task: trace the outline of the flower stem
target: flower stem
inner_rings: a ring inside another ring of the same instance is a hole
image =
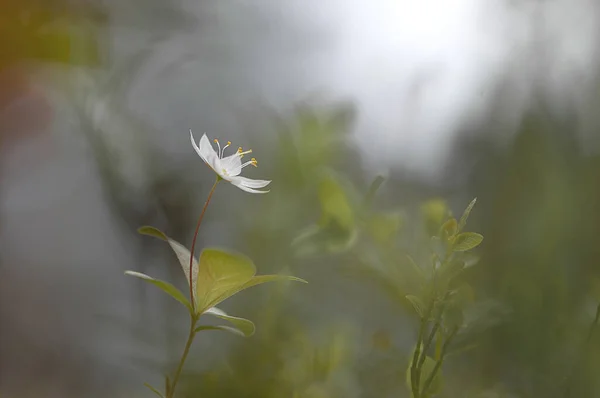
[[[193,263],[195,246],[200,226],[209,203],[215,190],[217,185],[222,178],[218,177],[217,178],[210,191],[201,213],[198,219],[193,238],[190,253],[189,273],[190,299],[191,304],[193,309],[195,310],[195,304],[192,279],[193,277]]]
[[[165,394],[166,398],[173,398],[174,396],[175,390],[185,362],[190,350],[193,341],[196,334],[195,328],[199,317],[195,315],[191,315],[190,320],[190,328],[187,340],[182,356],[180,360],[169,389]]]

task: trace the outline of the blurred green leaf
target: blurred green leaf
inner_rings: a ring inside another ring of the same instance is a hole
[[[157,395],[162,398],[165,398],[163,394],[155,388],[150,385],[151,384],[145,383],[144,384],[144,385]]]
[[[320,224],[325,227],[333,218],[342,227],[349,230],[354,227],[354,213],[345,191],[333,175],[329,174],[321,179],[318,190],[318,196],[321,204],[322,212],[322,218]]]
[[[189,311],[193,311],[190,303],[183,293],[170,283],[161,280],[155,279],[145,274],[133,271],[126,271],[124,274],[137,277],[157,286],[172,297],[181,303],[184,304]]]
[[[423,318],[425,315],[425,308],[426,308],[425,304],[419,297],[412,295],[406,295],[405,297],[413,306],[419,317]]]
[[[239,334],[248,337],[254,334],[255,330],[255,326],[253,322],[247,319],[233,316],[229,315],[223,311],[215,307],[205,310],[204,314],[209,314],[228,321],[232,323],[235,327]]]
[[[195,328],[195,332],[198,333],[204,331],[225,331],[236,335],[245,337],[244,333],[238,329],[234,327],[222,325],[205,325]]]
[[[465,226],[467,222],[469,216],[472,210],[476,203],[477,199],[478,198],[474,198],[467,207],[464,212],[460,219],[458,226],[458,232],[461,232]]]
[[[375,213],[370,218],[367,225],[370,233],[377,242],[383,244],[391,243],[391,241],[398,233],[402,224],[402,214],[395,212],[393,213]]]
[[[480,234],[472,232],[465,232],[467,233],[462,233],[456,236],[456,238],[453,244],[453,250],[456,252],[461,252],[470,250],[480,245],[483,240],[483,236]]]
[[[457,233],[458,228],[457,227],[457,222],[455,218],[451,218],[445,222],[441,227],[440,230],[440,235],[438,235],[442,238],[447,239],[453,236]]]
[[[420,207],[421,212],[424,218],[427,236],[435,236],[443,222],[450,215],[450,211],[446,202],[442,199],[432,199],[423,203]]]

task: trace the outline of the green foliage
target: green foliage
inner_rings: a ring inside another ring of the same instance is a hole
[[[244,318],[236,317],[229,315],[223,311],[215,307],[211,307],[203,313],[213,315],[221,319],[228,321],[236,327],[234,328],[222,326],[215,326],[215,328],[223,328],[236,334],[240,334],[245,337],[248,337],[254,334],[255,330],[255,326],[253,322]],[[201,326],[195,330],[199,331],[202,327],[202,330],[206,330],[211,326]]]
[[[428,393],[427,397],[432,396],[440,392],[443,386],[443,378],[442,373],[436,370],[436,360],[426,355],[422,363],[421,377],[418,387],[420,391],[424,390],[430,377],[432,377],[430,384],[428,388]],[[412,391],[412,378],[411,374],[412,360],[407,367],[406,376],[406,384],[411,392],[411,396],[414,398],[416,396]],[[419,396],[425,397],[423,394]]]
[[[180,263],[187,280],[192,285],[194,294],[194,314],[203,314],[218,304],[239,292],[253,286],[267,282],[280,281],[294,281],[306,283],[303,279],[291,276],[281,275],[268,275],[256,276],[256,268],[253,262],[246,256],[236,253],[219,249],[209,248],[203,250],[198,263],[194,258],[191,277],[189,271],[190,253],[188,249],[159,230],[153,227],[141,227],[139,232],[168,242]],[[142,274],[127,270],[127,274],[140,277],[160,287],[179,301],[185,304],[182,300],[183,294],[171,285],[165,282],[159,281]]]
[[[452,241],[452,247],[454,251],[458,252],[462,252],[471,250],[479,246],[483,240],[483,236],[479,234],[471,232],[462,233],[454,237]]]
[[[148,383],[144,383],[144,387],[145,386],[153,392],[158,396],[162,398],[165,398],[163,394],[160,391],[149,384]]]
[[[183,293],[170,283],[161,280],[155,279],[145,274],[133,271],[126,271],[124,274],[137,277],[150,283],[158,287],[175,299],[184,305],[189,311],[193,311],[190,303]]]

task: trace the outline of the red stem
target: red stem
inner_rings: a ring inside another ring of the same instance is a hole
[[[190,300],[192,305],[192,309],[195,309],[195,304],[193,288],[192,280],[193,276],[193,263],[195,246],[200,226],[205,213],[209,203],[211,199],[217,185],[221,178],[217,178],[210,191],[201,213],[198,220],[193,238],[190,254],[189,275],[190,296]]]

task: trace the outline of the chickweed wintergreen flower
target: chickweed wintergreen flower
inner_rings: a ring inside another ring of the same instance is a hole
[[[242,164],[242,158],[246,155],[252,153],[252,149],[244,151],[240,146],[233,155],[225,156],[225,150],[231,146],[230,140],[222,148],[218,139],[214,139],[217,149],[216,151],[205,134],[204,133],[197,145],[190,129],[190,136],[193,147],[197,153],[207,165],[217,173],[218,177],[247,192],[254,193],[266,193],[270,191],[262,191],[257,189],[265,187],[272,181],[252,179],[240,176],[241,170],[250,165],[257,167],[257,162],[254,157]]]

